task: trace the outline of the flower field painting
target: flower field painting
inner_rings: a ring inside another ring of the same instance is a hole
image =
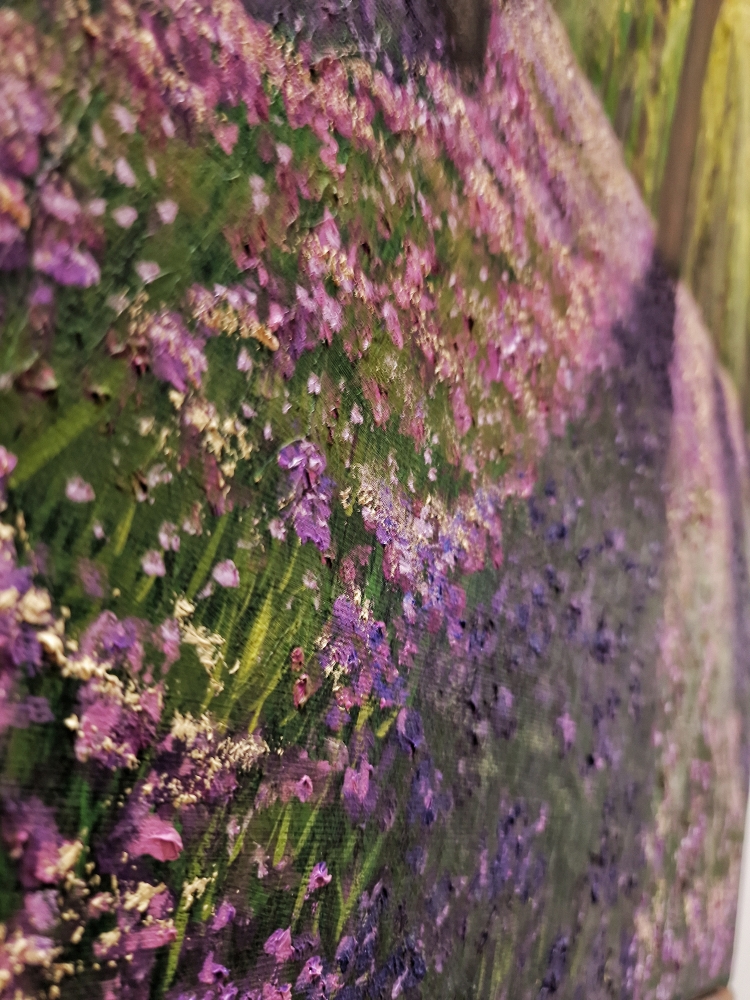
[[[23,0],[0,10],[0,998],[10,1000],[526,1000],[689,1000],[729,980],[750,761],[750,481],[741,408],[690,293],[660,265],[650,218],[603,111],[546,0],[492,0],[481,13],[482,68],[468,68],[443,5],[316,0]]]

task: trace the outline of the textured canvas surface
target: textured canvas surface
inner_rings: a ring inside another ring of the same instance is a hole
[[[544,2],[493,6],[482,79],[451,69],[437,8],[405,6],[119,0],[99,6],[51,1],[0,10],[0,486],[0,710],[2,770],[0,996],[129,1000],[286,1000],[290,998],[681,998],[727,982],[731,957],[750,752],[746,456],[739,411],[693,301],[652,260],[653,229],[604,117]]]

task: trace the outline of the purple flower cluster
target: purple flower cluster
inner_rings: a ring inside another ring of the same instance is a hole
[[[88,247],[99,240],[91,219],[87,219],[68,183],[54,173],[38,177],[36,192],[29,190],[40,170],[45,144],[54,138],[59,143],[60,122],[47,91],[55,84],[56,70],[45,57],[33,28],[23,23],[15,11],[5,10],[0,15],[0,183],[0,270],[12,271],[27,266],[31,247],[31,260],[35,270],[52,278],[59,284],[88,287],[100,281],[100,270]],[[33,216],[27,200],[30,195],[35,207]]]
[[[24,693],[25,683],[42,669],[44,654],[56,656],[62,654],[62,645],[57,624],[51,612],[51,601],[48,592],[32,585],[32,568],[18,566],[13,528],[0,523],[0,734],[9,727],[24,728],[33,723],[39,724],[51,721],[52,714],[46,698]]]
[[[337,730],[348,721],[350,708],[364,705],[371,697],[375,698],[381,709],[403,704],[405,693],[403,681],[392,658],[388,632],[384,622],[375,620],[367,610],[358,606],[347,596],[342,594],[334,602],[331,618],[323,634],[323,648],[318,658],[326,674],[336,676],[339,682],[335,687],[334,702],[328,717],[329,727]],[[367,795],[368,771],[360,768],[359,772],[353,772],[345,783],[345,796],[348,788],[353,796],[363,803]]]
[[[333,492],[333,482],[323,475],[326,467],[326,459],[313,443],[303,440],[286,446],[279,452],[278,465],[288,473],[288,488],[281,503],[284,520],[291,520],[298,538],[302,543],[310,541],[322,552],[328,551],[331,544],[331,536],[328,522],[331,516],[330,504]]]
[[[383,571],[386,579],[400,586],[404,592],[404,622],[413,627],[422,616],[431,632],[437,632],[445,623],[449,640],[455,646],[464,635],[463,618],[466,599],[463,589],[452,581],[458,573],[474,573],[484,568],[487,562],[497,567],[502,563],[502,529],[499,511],[506,491],[502,483],[460,498],[451,512],[436,504],[415,502],[368,470],[363,470],[360,498],[364,523],[384,548]]]
[[[33,993],[39,973],[49,970],[62,950],[63,941],[73,929],[62,922],[61,901],[66,900],[58,891],[62,884],[69,880],[81,854],[82,843],[64,840],[60,834],[51,811],[38,799],[33,797],[23,802],[8,798],[3,804],[0,831],[9,856],[18,863],[19,880],[24,891],[23,906],[10,921],[0,942],[0,995],[28,995]]]
[[[177,712],[172,722],[170,731],[157,747],[154,762],[146,781],[149,802],[160,808],[167,806],[180,810],[203,803],[209,805],[226,804],[230,802],[239,784],[238,779],[241,774],[250,770],[265,751],[265,743],[255,737],[234,738],[223,736],[208,715],[196,720],[188,714],[184,716]]]
[[[201,385],[201,375],[208,369],[207,361],[203,352],[204,340],[188,331],[180,314],[167,310],[163,310],[157,314],[151,316],[146,326],[146,335],[150,352],[151,366],[156,377],[170,384],[180,392],[185,393],[190,386],[198,390]]]
[[[163,685],[154,683],[151,667],[144,668],[144,641],[150,631],[147,623],[132,618],[120,622],[112,612],[103,612],[82,636],[78,654],[67,661],[63,674],[84,681],[78,693],[78,717],[68,722],[76,732],[75,753],[80,762],[93,761],[111,770],[123,767],[136,768],[141,751],[153,743],[163,707]]]

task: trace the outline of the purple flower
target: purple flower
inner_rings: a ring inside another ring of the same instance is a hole
[[[368,812],[374,807],[375,799],[375,785],[371,789],[370,776],[374,769],[364,758],[356,770],[350,767],[345,770],[342,794],[345,809],[351,820],[356,821],[361,818],[363,812]]]
[[[424,742],[424,736],[421,718],[417,710],[402,708],[398,715],[396,727],[399,743],[402,749],[413,752]]]
[[[119,157],[115,163],[115,175],[118,181],[123,185],[130,188],[135,187],[137,183],[137,179],[128,161],[124,157]]]
[[[236,913],[236,908],[225,900],[220,905],[211,922],[211,931],[217,932],[223,929],[234,920]]]
[[[131,227],[138,217],[138,211],[131,206],[124,205],[119,207],[111,213],[116,223],[122,228],[127,229]]]
[[[278,463],[281,468],[288,471],[290,482],[294,489],[300,489],[308,488],[318,483],[326,467],[326,459],[318,449],[309,441],[303,440],[286,446],[279,452]]]
[[[263,984],[262,992],[259,997],[259,1000],[291,1000],[292,993],[290,984],[267,983]],[[255,996],[250,993],[250,1000],[255,1000]]]
[[[323,965],[319,956],[312,956],[305,964],[297,979],[294,987],[296,992],[301,992],[316,983],[323,976]]]
[[[165,577],[166,571],[162,553],[158,550],[148,550],[141,559],[141,565],[144,572],[147,576],[154,577]]]
[[[213,569],[212,577],[220,586],[228,588],[235,588],[239,586],[240,580],[239,574],[235,564],[232,559],[227,559],[217,564]]]
[[[247,348],[242,347],[239,353],[237,361],[237,370],[243,372],[251,372],[253,367],[253,361],[246,349]]]
[[[44,933],[51,931],[58,922],[60,915],[59,907],[57,903],[55,889],[48,889],[27,893],[24,898],[24,911],[32,927],[37,931]]]
[[[161,222],[165,225],[172,224],[175,220],[178,213],[178,206],[176,202],[170,199],[166,199],[157,203],[156,208]]]
[[[112,662],[118,667],[128,667],[136,674],[140,672],[142,665],[143,651],[142,640],[148,629],[147,623],[131,617],[121,622],[112,611],[105,611],[87,628],[80,640],[80,651],[85,655]]]
[[[161,861],[174,861],[179,857],[183,849],[181,836],[174,826],[155,815],[148,815],[141,824],[136,836],[128,846],[128,853],[135,857],[147,854]]]
[[[229,156],[231,154],[239,136],[239,127],[234,123],[222,123],[215,126],[213,131],[217,142],[224,153]]]
[[[220,979],[228,975],[229,970],[225,967],[218,963],[214,962],[213,958],[214,952],[209,950],[198,977],[199,981],[207,985],[212,985]]]
[[[103,570],[99,567],[92,560],[82,557],[77,561],[77,571],[78,577],[85,592],[90,597],[97,599],[102,599],[105,595],[105,582]]]
[[[77,503],[86,503],[94,501],[95,497],[95,493],[92,486],[86,482],[79,476],[74,476],[67,481],[65,492],[66,497],[71,501]]]
[[[263,949],[266,954],[273,957],[278,964],[283,963],[291,959],[294,955],[291,938],[291,930],[288,928],[275,930],[264,944]]]
[[[65,193],[52,183],[48,183],[42,189],[40,196],[41,203],[48,213],[59,220],[68,224],[73,224],[80,214],[81,209],[77,200],[69,194]]]
[[[130,111],[120,104],[114,104],[111,109],[112,117],[115,119],[123,133],[131,135],[135,133],[137,121]]]
[[[286,541],[286,527],[283,522],[283,521],[278,518],[274,518],[269,522],[268,527],[270,533],[273,538],[279,541]]]
[[[295,784],[294,789],[294,793],[300,802],[304,803],[308,801],[313,794],[314,790],[312,779],[305,773]]]
[[[0,445],[0,478],[5,478],[13,472],[17,463],[17,456],[7,450],[4,446]]]
[[[159,529],[158,536],[161,547],[166,551],[179,551],[180,547],[180,539],[177,527],[174,523],[164,521]]]
[[[11,858],[20,862],[19,877],[22,886],[29,889],[37,888],[39,884],[54,885],[61,879],[60,862],[60,849],[63,843],[51,810],[35,796],[24,802],[10,801],[4,803],[2,826],[2,836]]]
[[[76,757],[82,762],[93,760],[112,771],[122,766],[133,767],[137,765],[139,752],[154,740],[163,705],[163,694],[160,686],[147,689],[139,693],[131,689],[127,690],[118,677],[109,673],[103,678],[94,677],[81,688],[78,699],[81,718],[78,724],[75,749]]]
[[[25,240],[22,230],[16,224],[6,217],[0,216],[0,271],[12,271],[26,266],[27,260],[27,253]]]
[[[180,315],[174,312],[164,310],[151,317],[147,330],[151,348],[151,361],[154,374],[161,380],[169,383],[180,392],[186,392],[189,384],[199,389],[201,385],[201,374],[207,370],[207,361],[203,352],[204,341],[189,333]]]
[[[168,666],[177,661],[180,655],[181,635],[179,626],[175,619],[168,619],[163,622],[159,628],[159,638],[161,643],[161,647],[165,657],[165,666]]]
[[[34,252],[33,263],[35,269],[55,279],[59,284],[84,288],[93,286],[100,281],[100,269],[89,252],[76,249],[65,240],[57,240],[50,245],[41,247]]]
[[[17,456],[7,450],[4,446],[0,445],[0,509],[2,509],[5,502],[7,480],[14,470],[17,464]]]
[[[311,442],[303,440],[284,447],[279,454],[278,463],[288,474],[292,497],[285,516],[292,520],[297,536],[301,542],[312,541],[320,551],[327,551],[331,543],[330,529],[328,524],[331,514],[330,505],[333,483],[322,475],[326,467],[325,457]]]
[[[140,261],[135,265],[135,269],[144,284],[149,284],[156,280],[161,275],[161,269],[157,262],[149,261]]]
[[[53,304],[54,298],[54,293],[52,287],[44,283],[40,283],[34,288],[29,297],[29,306],[33,307],[38,306],[49,306]]]
[[[87,206],[87,212],[92,216],[96,218],[103,216],[106,211],[107,205],[106,200],[102,198],[95,198],[90,201]]]
[[[311,541],[323,553],[329,549],[331,542],[330,529],[328,523],[331,514],[330,507],[331,490],[322,484],[321,487],[311,490],[294,505],[292,512],[292,518],[296,534],[301,542]]]
[[[331,882],[332,877],[328,871],[327,866],[325,862],[319,862],[313,868],[310,875],[308,883],[308,893],[311,893],[324,887]]]

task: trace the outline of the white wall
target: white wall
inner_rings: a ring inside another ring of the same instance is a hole
[[[744,845],[740,895],[740,901],[736,934],[731,984],[734,994],[734,1000],[750,1000],[750,801],[749,799],[746,826],[746,832]]]

